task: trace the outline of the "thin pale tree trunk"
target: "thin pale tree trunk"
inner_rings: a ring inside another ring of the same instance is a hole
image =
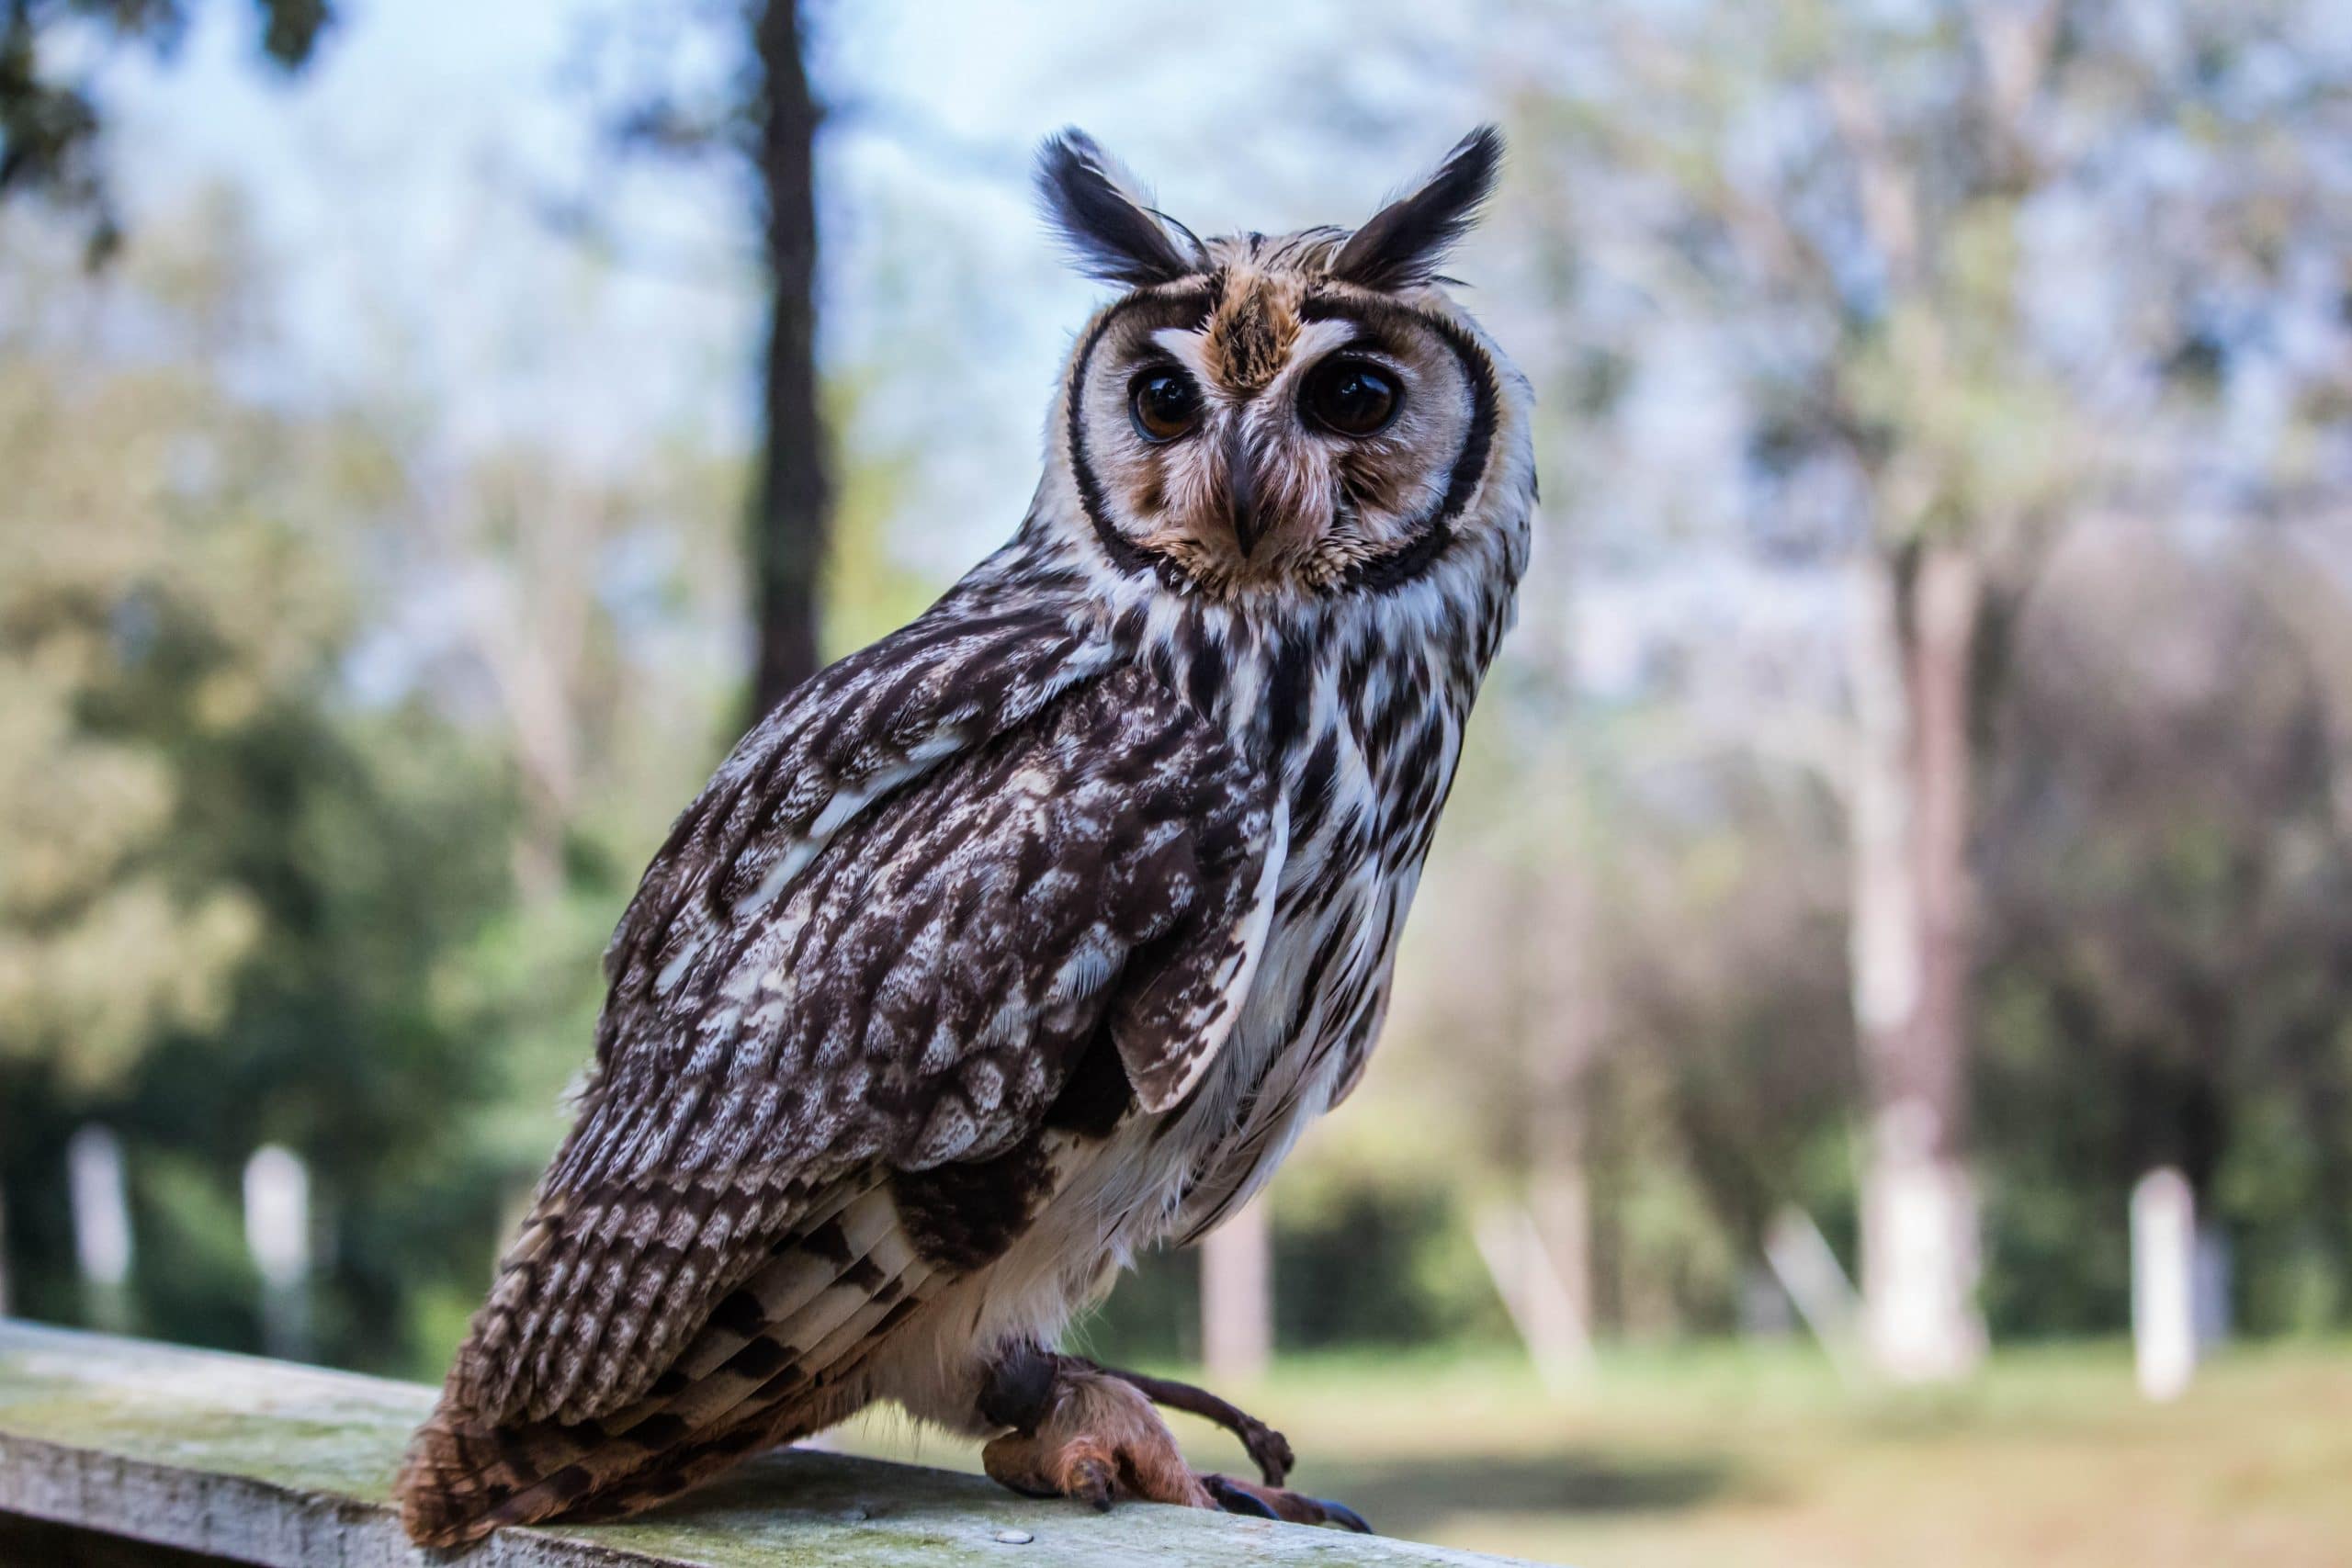
[[[1558,1282],[1559,1320],[1544,1325],[1544,1344],[1533,1348],[1536,1355],[1565,1372],[1577,1374],[1588,1367],[1592,1356],[1591,1204],[1586,1168],[1582,1107],[1578,1102],[1544,1118],[1544,1142],[1535,1148],[1530,1188],[1530,1212],[1546,1264]]]
[[[1519,988],[1534,1005],[1534,1017],[1521,1020],[1532,1093],[1528,1100],[1529,1210],[1544,1263],[1558,1284],[1556,1320],[1544,1324],[1544,1342],[1530,1347],[1559,1376],[1573,1376],[1589,1366],[1592,1349],[1591,1213],[1588,1173],[1587,1104],[1589,1070],[1601,1029],[1589,952],[1592,930],[1589,881],[1580,869],[1570,869],[1556,886],[1557,907],[1548,923],[1532,898],[1521,921],[1520,947],[1528,963]]]
[[[1973,764],[1969,702],[1983,592],[1980,565],[1960,548],[1930,543],[1906,559],[1874,550],[1860,568],[1850,668],[1859,730],[1853,794],[1851,970],[1854,1003],[1870,1114],[1861,1196],[1864,1335],[1874,1362],[1900,1382],[1941,1381],[1963,1376],[1983,1358],[1986,1335],[1975,1299],[1980,1269],[1978,1201],[1967,1160],[1967,1060],[1971,947],[1967,846]]]
[[[1535,669],[1544,671],[1556,725],[1540,757],[1571,853],[1568,864],[1534,878],[1520,870],[1508,881],[1510,930],[1498,934],[1503,950],[1514,955],[1510,1024],[1524,1053],[1528,1216],[1535,1250],[1528,1262],[1544,1269],[1554,1290],[1526,1292],[1523,1326],[1532,1354],[1555,1388],[1589,1371],[1593,1339],[1592,1205],[1588,1170],[1590,1072],[1606,1028],[1595,959],[1597,852],[1592,825],[1593,792],[1577,712],[1576,613],[1578,582],[1572,547],[1538,570],[1550,580],[1527,615],[1521,639]]]
[[[1243,1206],[1201,1240],[1200,1278],[1203,1364],[1212,1378],[1222,1382],[1254,1382],[1264,1375],[1271,1359],[1272,1344],[1272,1239],[1265,1198],[1261,1195]]]
[[[805,74],[800,11],[793,0],[768,0],[756,14],[754,48],[763,79],[758,169],[765,197],[765,251],[774,292],[763,404],[764,438],[750,528],[756,647],[752,699],[755,719],[817,669],[819,601],[830,501],[816,364],[816,226],[812,154],[819,115]]]

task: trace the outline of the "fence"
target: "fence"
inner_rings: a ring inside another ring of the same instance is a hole
[[[469,1552],[446,1557],[410,1547],[389,1506],[390,1486],[408,1435],[433,1402],[429,1388],[248,1358],[0,1321],[0,1561],[145,1565],[232,1562],[299,1568],[457,1562],[491,1568],[606,1568],[642,1564],[744,1568],[752,1564],[1044,1568],[1177,1563],[1210,1568],[1473,1567],[1504,1561],[1436,1548],[1180,1508],[1128,1504],[1101,1515],[1073,1501],[1021,1499],[981,1477],[801,1450],[767,1456],[639,1519],[612,1525],[503,1530]]]

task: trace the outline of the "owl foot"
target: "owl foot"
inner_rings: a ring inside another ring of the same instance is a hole
[[[1185,1462],[1170,1433],[1142,1393],[1125,1382],[1079,1364],[1057,1365],[1042,1412],[1033,1421],[990,1441],[981,1454],[986,1472],[1005,1486],[1026,1495],[1071,1496],[1105,1510],[1119,1498],[1207,1508],[1218,1506],[1209,1489]]]
[[[1140,1374],[1105,1369],[1082,1359],[1022,1346],[991,1368],[979,1403],[985,1419],[1014,1428],[983,1449],[984,1469],[1001,1483],[1029,1495],[1078,1497],[1103,1510],[1118,1500],[1151,1501],[1371,1533],[1362,1517],[1341,1505],[1285,1490],[1280,1483],[1294,1461],[1290,1446],[1281,1434],[1206,1391]],[[1201,1415],[1237,1433],[1266,1478],[1261,1484],[1190,1470],[1154,1404]]]

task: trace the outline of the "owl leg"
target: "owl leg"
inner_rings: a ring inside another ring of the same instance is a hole
[[[1027,1346],[1011,1350],[989,1370],[978,1403],[984,1419],[1012,1429],[986,1445],[982,1460],[988,1474],[1011,1489],[1031,1495],[1077,1496],[1102,1509],[1123,1498],[1175,1504],[1312,1525],[1332,1524],[1368,1534],[1370,1529],[1351,1508],[1283,1489],[1278,1481],[1291,1462],[1289,1446],[1277,1433],[1203,1390],[1136,1374],[1103,1370],[1091,1361]],[[1152,1404],[1157,1402],[1200,1414],[1240,1433],[1243,1423],[1259,1437],[1252,1456],[1271,1476],[1263,1485],[1192,1471]]]

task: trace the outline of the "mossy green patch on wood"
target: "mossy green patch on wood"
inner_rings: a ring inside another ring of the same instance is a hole
[[[432,1392],[408,1385],[249,1358],[14,1325],[0,1325],[0,1431],[140,1461],[233,1475],[373,1503],[386,1502],[407,1435],[432,1406]]]

